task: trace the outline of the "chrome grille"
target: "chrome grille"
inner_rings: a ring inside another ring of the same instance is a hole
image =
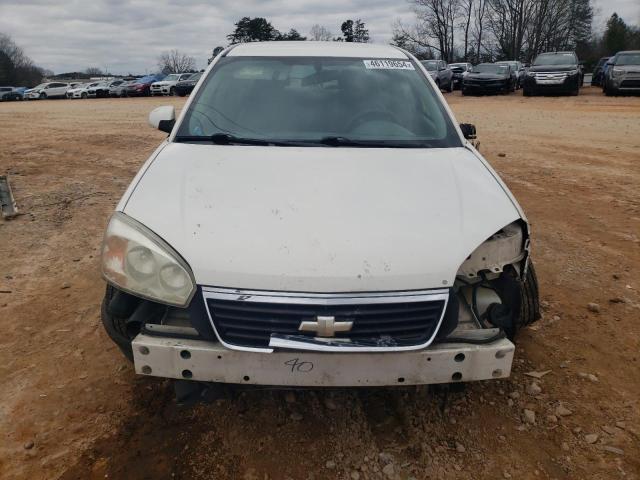
[[[448,296],[448,290],[416,292],[394,292],[382,294],[343,294],[337,295],[254,292],[202,289],[214,329],[222,342],[231,347],[268,349],[272,335],[295,337],[298,341],[313,340],[316,334],[299,330],[302,322],[313,322],[319,317],[334,317],[336,322],[353,322],[351,330],[346,332],[336,332],[334,338],[348,345],[382,345],[386,347],[408,347],[425,345],[432,340],[443,314]]]

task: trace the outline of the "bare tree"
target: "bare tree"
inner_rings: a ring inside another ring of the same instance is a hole
[[[98,67],[88,67],[85,71],[86,74],[93,77],[97,76],[101,76],[103,75],[103,71]]]
[[[477,0],[475,4],[474,13],[474,22],[472,34],[474,42],[475,54],[475,62],[480,64],[483,47],[483,36],[485,23],[486,19],[487,3],[488,0]]]
[[[460,26],[463,32],[463,57],[464,61],[468,61],[469,54],[470,32],[471,27],[472,23],[472,17],[474,10],[474,6],[475,0],[460,0],[460,9],[462,16],[462,20]]]
[[[441,58],[449,62],[453,61],[454,52],[455,22],[459,14],[459,0],[409,0],[413,3],[417,21],[415,28],[402,31],[401,33],[405,35],[417,44],[425,48],[436,50],[439,54]]]
[[[331,41],[334,35],[326,28],[318,24],[314,24],[311,28],[309,35],[310,40],[315,41]]]
[[[161,71],[166,74],[173,73],[179,73],[191,71],[195,70],[195,59],[175,49],[168,52],[163,52],[158,58],[158,66]]]

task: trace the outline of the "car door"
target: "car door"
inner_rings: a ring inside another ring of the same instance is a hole
[[[51,85],[51,86],[49,96],[62,96],[66,94],[66,90],[68,89],[68,84],[64,83],[55,83]]]

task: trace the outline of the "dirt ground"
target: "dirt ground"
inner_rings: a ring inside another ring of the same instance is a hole
[[[169,103],[181,108],[183,99],[130,99],[26,102],[0,104],[0,174],[9,173],[22,216],[0,224],[0,478],[7,479],[229,479],[505,478],[640,479],[640,186],[640,98],[609,98],[586,86],[579,97],[523,98],[520,93],[504,97],[461,97],[458,92],[446,95],[460,122],[476,123],[482,151],[497,169],[523,205],[533,226],[534,256],[541,285],[544,319],[520,334],[513,375],[509,380],[472,384],[463,393],[421,388],[313,391],[235,390],[213,404],[189,408],[176,407],[170,382],[138,377],[103,331],[98,315],[104,287],[99,275],[98,252],[107,218],[136,171],[164,136],[146,126],[146,116],[154,106]],[[535,413],[533,425],[524,419],[525,408]],[[549,371],[539,381],[526,374]]]

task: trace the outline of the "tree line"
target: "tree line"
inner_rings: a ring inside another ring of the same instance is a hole
[[[318,24],[312,26],[308,37],[300,34],[295,28],[291,28],[288,32],[283,33],[276,29],[267,19],[260,17],[244,17],[235,24],[235,29],[227,37],[230,45],[249,42],[272,41],[304,41],[308,39],[315,41],[337,41],[366,43],[370,41],[369,32],[364,22],[360,19],[355,20],[349,19],[344,21],[341,25],[341,36],[334,37],[331,31],[325,27]]]
[[[34,86],[41,83],[43,76],[49,72],[35,65],[33,61],[24,53],[23,49],[16,44],[9,35],[0,33],[0,85],[25,86]]]
[[[638,28],[626,27],[625,34],[619,34],[626,39],[615,47],[605,48],[607,33],[600,38],[592,33],[593,11],[590,0],[409,0],[415,14],[415,21],[410,25],[395,23],[392,44],[406,49],[423,58],[440,58],[449,62],[460,61],[476,63],[508,59],[529,62],[540,53],[546,51],[575,50],[581,59],[592,62],[607,51],[610,55],[621,49],[632,48],[637,44]],[[618,30],[625,29],[616,23]],[[608,24],[607,31],[613,26]]]

